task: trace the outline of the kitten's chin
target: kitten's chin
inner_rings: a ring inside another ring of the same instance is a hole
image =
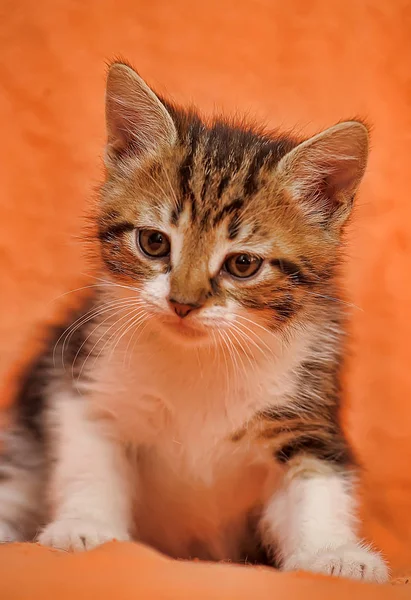
[[[193,344],[191,345],[201,344],[205,342],[209,342],[209,333],[206,327],[199,325],[195,325],[187,321],[180,319],[169,318],[165,319],[162,319],[158,324],[164,334],[172,337],[176,341],[183,344]]]

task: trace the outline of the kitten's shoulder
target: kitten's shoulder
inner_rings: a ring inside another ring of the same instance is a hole
[[[39,441],[44,437],[43,416],[47,402],[48,392],[53,384],[66,380],[71,383],[78,374],[79,367],[84,361],[84,357],[91,351],[87,339],[92,324],[98,316],[99,295],[93,294],[82,299],[77,307],[70,310],[64,319],[57,325],[53,325],[43,330],[41,349],[21,373],[17,394],[13,407],[18,424],[32,433]]]

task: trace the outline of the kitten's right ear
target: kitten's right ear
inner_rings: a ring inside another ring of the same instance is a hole
[[[277,173],[283,187],[299,206],[309,220],[328,228],[339,230],[349,216],[353,203],[354,196],[364,174],[367,162],[368,150],[368,132],[364,124],[358,121],[342,122],[299,144],[281,159],[277,167]]]
[[[106,117],[107,135],[106,162],[107,166],[116,166],[124,159],[131,156],[142,158],[147,155],[154,154],[167,145],[171,145],[176,141],[177,133],[173,120],[165,107],[154,93],[132,68],[122,63],[113,63],[109,69],[106,88]]]

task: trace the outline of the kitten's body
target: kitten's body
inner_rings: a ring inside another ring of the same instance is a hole
[[[31,375],[27,389],[34,389],[34,378],[48,376],[49,392],[41,395],[35,418],[25,417],[24,424],[41,439],[41,453],[45,450],[44,444],[53,432],[53,415],[56,402],[64,403],[67,430],[76,436],[68,442],[80,448],[83,440],[77,424],[78,412],[87,411],[106,428],[128,455],[129,469],[127,479],[133,502],[133,536],[177,558],[196,557],[240,561],[258,559],[260,540],[257,524],[262,508],[277,484],[282,470],[271,455],[290,438],[295,438],[294,430],[287,431],[287,423],[278,423],[285,428],[266,440],[261,435],[267,420],[260,415],[264,410],[289,406],[289,399],[298,396],[298,367],[308,359],[327,357],[333,332],[313,326],[283,348],[281,343],[271,343],[271,350],[277,357],[276,362],[266,346],[248,348],[248,355],[232,358],[226,348],[210,350],[207,345],[194,350],[189,346],[176,346],[173,339],[161,337],[154,331],[145,329],[131,353],[133,329],[117,343],[115,355],[108,352],[95,361],[106,339],[92,349],[102,333],[93,322],[83,324],[81,335],[68,340],[63,350],[64,335],[56,347],[54,338],[44,358],[44,369],[37,367]],[[76,381],[77,392],[87,397],[87,405],[83,401],[71,411],[72,371],[73,358],[88,335],[80,365],[89,354],[94,378]],[[16,420],[27,414],[20,406],[33,406],[33,399],[23,395],[18,399]],[[57,364],[56,383],[50,376],[51,365]],[[314,340],[321,345],[323,351],[315,353],[312,346]],[[41,486],[39,505],[44,505],[46,496]],[[115,318],[107,321],[107,329],[120,317],[117,313]],[[69,451],[75,463],[77,459],[74,449]],[[275,420],[269,419],[270,426],[275,427]]]
[[[37,527],[45,525],[40,542],[71,549],[91,547],[111,538],[137,538],[177,558],[257,560],[261,547],[278,558],[284,569],[301,568],[378,580],[386,578],[386,569],[379,556],[360,546],[356,537],[353,492],[355,465],[339,423],[339,380],[342,355],[343,317],[335,281],[339,261],[340,233],[365,165],[366,137],[362,124],[343,124],[302,144],[283,136],[276,139],[219,122],[208,128],[195,115],[167,109],[129,68],[119,65],[112,68],[108,91],[108,176],[103,191],[98,225],[104,267],[95,294],[74,325],[53,341],[21,391],[10,430],[5,434],[5,448],[19,447],[19,439],[32,449],[23,456],[39,457],[34,468],[16,460],[16,452],[8,451],[9,469],[0,488],[0,538],[12,539],[33,534]],[[241,278],[248,266],[256,269],[251,277]],[[40,507],[39,514],[32,515],[32,505]]]

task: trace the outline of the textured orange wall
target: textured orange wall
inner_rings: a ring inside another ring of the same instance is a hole
[[[411,126],[410,43],[411,13],[408,0],[209,0],[200,3],[193,0],[52,0],[12,2],[5,0],[0,4],[0,186],[0,380],[4,387],[3,403],[11,399],[16,365],[31,353],[42,322],[54,319],[71,296],[60,296],[81,283],[88,269],[79,239],[81,216],[102,173],[104,60],[125,55],[153,85],[182,102],[193,101],[207,112],[217,108],[247,112],[267,120],[271,126],[298,127],[308,134],[344,118],[359,114],[374,124],[373,151],[350,236],[347,284],[352,302],[362,310],[354,310],[353,332],[355,341],[348,377],[347,421],[351,438],[368,469],[362,485],[367,529],[399,566],[411,563],[411,369],[410,365],[411,321],[411,205],[409,189]]]

